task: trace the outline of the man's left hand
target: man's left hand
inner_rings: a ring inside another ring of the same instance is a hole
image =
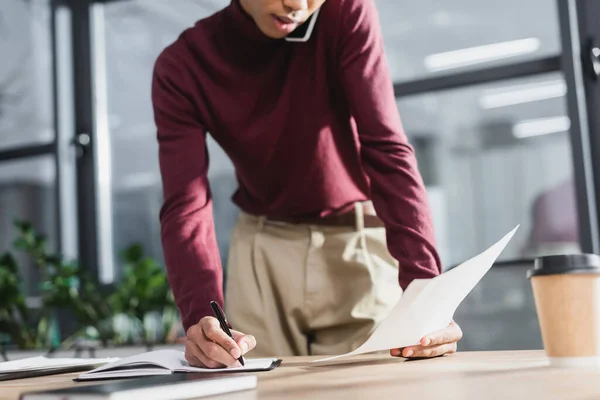
[[[411,346],[401,349],[394,349],[390,350],[390,354],[395,357],[416,358],[430,358],[455,353],[457,349],[457,342],[462,339],[462,330],[455,322],[451,322],[447,328],[428,335],[422,338],[419,345],[415,346]]]

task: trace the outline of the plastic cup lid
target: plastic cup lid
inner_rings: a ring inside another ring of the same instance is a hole
[[[600,273],[600,256],[593,254],[573,254],[571,255],[557,255],[540,257],[535,260],[533,269],[530,269],[527,273],[528,278],[547,275],[583,273]]]

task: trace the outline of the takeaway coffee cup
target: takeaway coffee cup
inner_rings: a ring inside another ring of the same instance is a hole
[[[573,255],[549,256],[536,259],[534,268],[528,271],[527,276],[531,281],[545,351],[550,360],[551,365],[563,367],[600,367],[600,257],[593,254],[579,254]]]

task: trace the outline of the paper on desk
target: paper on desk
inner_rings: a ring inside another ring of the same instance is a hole
[[[449,271],[431,279],[414,280],[408,287],[388,316],[376,329],[366,342],[358,348],[350,353],[313,361],[318,362],[328,361],[343,357],[410,346],[419,344],[421,338],[426,335],[445,328],[451,322],[455,312],[459,305],[492,266],[516,232],[519,225],[499,241],[483,252]]]
[[[92,367],[108,363],[116,360],[116,358],[50,358],[43,356],[37,356],[18,360],[2,362],[0,364],[0,375],[13,373],[39,371],[49,370],[61,368],[72,367],[87,366]]]

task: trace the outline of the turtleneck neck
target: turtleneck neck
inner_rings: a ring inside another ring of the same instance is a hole
[[[245,39],[249,42],[270,44],[281,43],[282,39],[274,39],[269,37],[262,32],[253,19],[242,6],[239,0],[232,0],[230,5],[226,8],[225,12],[227,24],[226,23],[225,29],[228,37],[235,40]]]

